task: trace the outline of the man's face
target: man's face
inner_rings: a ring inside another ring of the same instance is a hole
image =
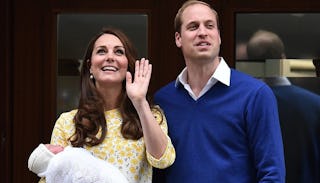
[[[217,24],[216,16],[211,9],[207,6],[200,4],[189,5],[183,12],[181,18],[182,22],[181,29],[181,33],[176,32],[175,37],[177,47],[181,48],[183,52],[185,59],[189,59],[211,60],[219,55],[221,41],[220,36],[219,30]]]

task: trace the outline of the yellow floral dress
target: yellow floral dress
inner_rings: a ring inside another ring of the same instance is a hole
[[[93,153],[97,157],[106,161],[116,166],[123,173],[130,183],[152,183],[152,167],[165,168],[171,165],[175,159],[175,150],[168,135],[167,136],[168,141],[166,149],[163,155],[160,159],[156,159],[146,151],[146,149],[143,137],[138,140],[130,140],[123,138],[123,137],[120,131],[122,122],[122,118],[119,109],[114,109],[105,112],[107,127],[107,134],[105,140],[99,145],[92,147],[85,146],[84,148]],[[76,109],[69,112],[62,113],[56,122],[52,133],[51,144],[66,146],[71,145],[68,139],[70,137],[74,134],[75,130],[73,119],[77,111]],[[166,119],[163,114],[155,110],[152,110],[154,115],[161,128],[166,135],[168,131]],[[40,182],[45,182],[45,179],[41,179]],[[160,122],[162,118],[162,122]]]

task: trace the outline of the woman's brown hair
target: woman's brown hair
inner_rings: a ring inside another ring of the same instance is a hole
[[[81,90],[78,110],[74,118],[75,128],[75,133],[69,138],[73,147],[93,146],[102,143],[105,138],[107,131],[107,127],[104,108],[104,100],[95,87],[95,80],[90,78],[90,74],[91,58],[95,42],[98,38],[104,34],[111,34],[119,38],[125,49],[125,54],[128,60],[128,70],[134,77],[135,63],[137,56],[136,52],[132,44],[126,35],[120,30],[113,28],[105,28],[90,41],[86,51],[80,74]],[[119,103],[119,109],[123,120],[121,128],[121,132],[124,138],[136,140],[142,137],[143,135],[142,127],[137,113],[131,101],[126,93],[125,79],[122,85],[122,92]],[[97,137],[97,133],[101,130],[101,135]]]

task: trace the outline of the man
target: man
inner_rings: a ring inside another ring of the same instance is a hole
[[[295,85],[291,83],[287,77],[273,76],[275,77],[262,78],[270,87],[273,91],[277,99],[280,123],[283,139],[286,168],[286,182],[293,183],[318,183],[320,180],[320,156],[319,152],[320,148],[320,96],[310,91]],[[247,46],[248,59],[253,60],[257,59],[261,60],[270,59],[275,59],[274,62],[278,62],[278,59],[285,58],[285,47],[280,37],[276,33],[265,30],[257,30],[249,40]]]
[[[163,109],[167,117],[169,132],[177,154],[175,163],[163,172],[155,171],[154,181],[173,183],[193,183],[197,182],[206,183],[226,183],[285,182],[285,171],[282,140],[275,97],[270,89],[265,83],[230,68],[219,54],[221,40],[218,25],[218,14],[207,4],[201,1],[191,0],[184,3],[178,12],[175,19],[175,40],[177,47],[181,48],[185,61],[186,67],[178,77],[176,81],[172,82],[158,91],[155,96],[155,100]],[[163,180],[159,177],[164,174]]]

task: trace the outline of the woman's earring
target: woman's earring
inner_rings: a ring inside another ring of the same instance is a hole
[[[93,73],[92,75],[91,72],[89,77],[92,81],[94,78]]]

